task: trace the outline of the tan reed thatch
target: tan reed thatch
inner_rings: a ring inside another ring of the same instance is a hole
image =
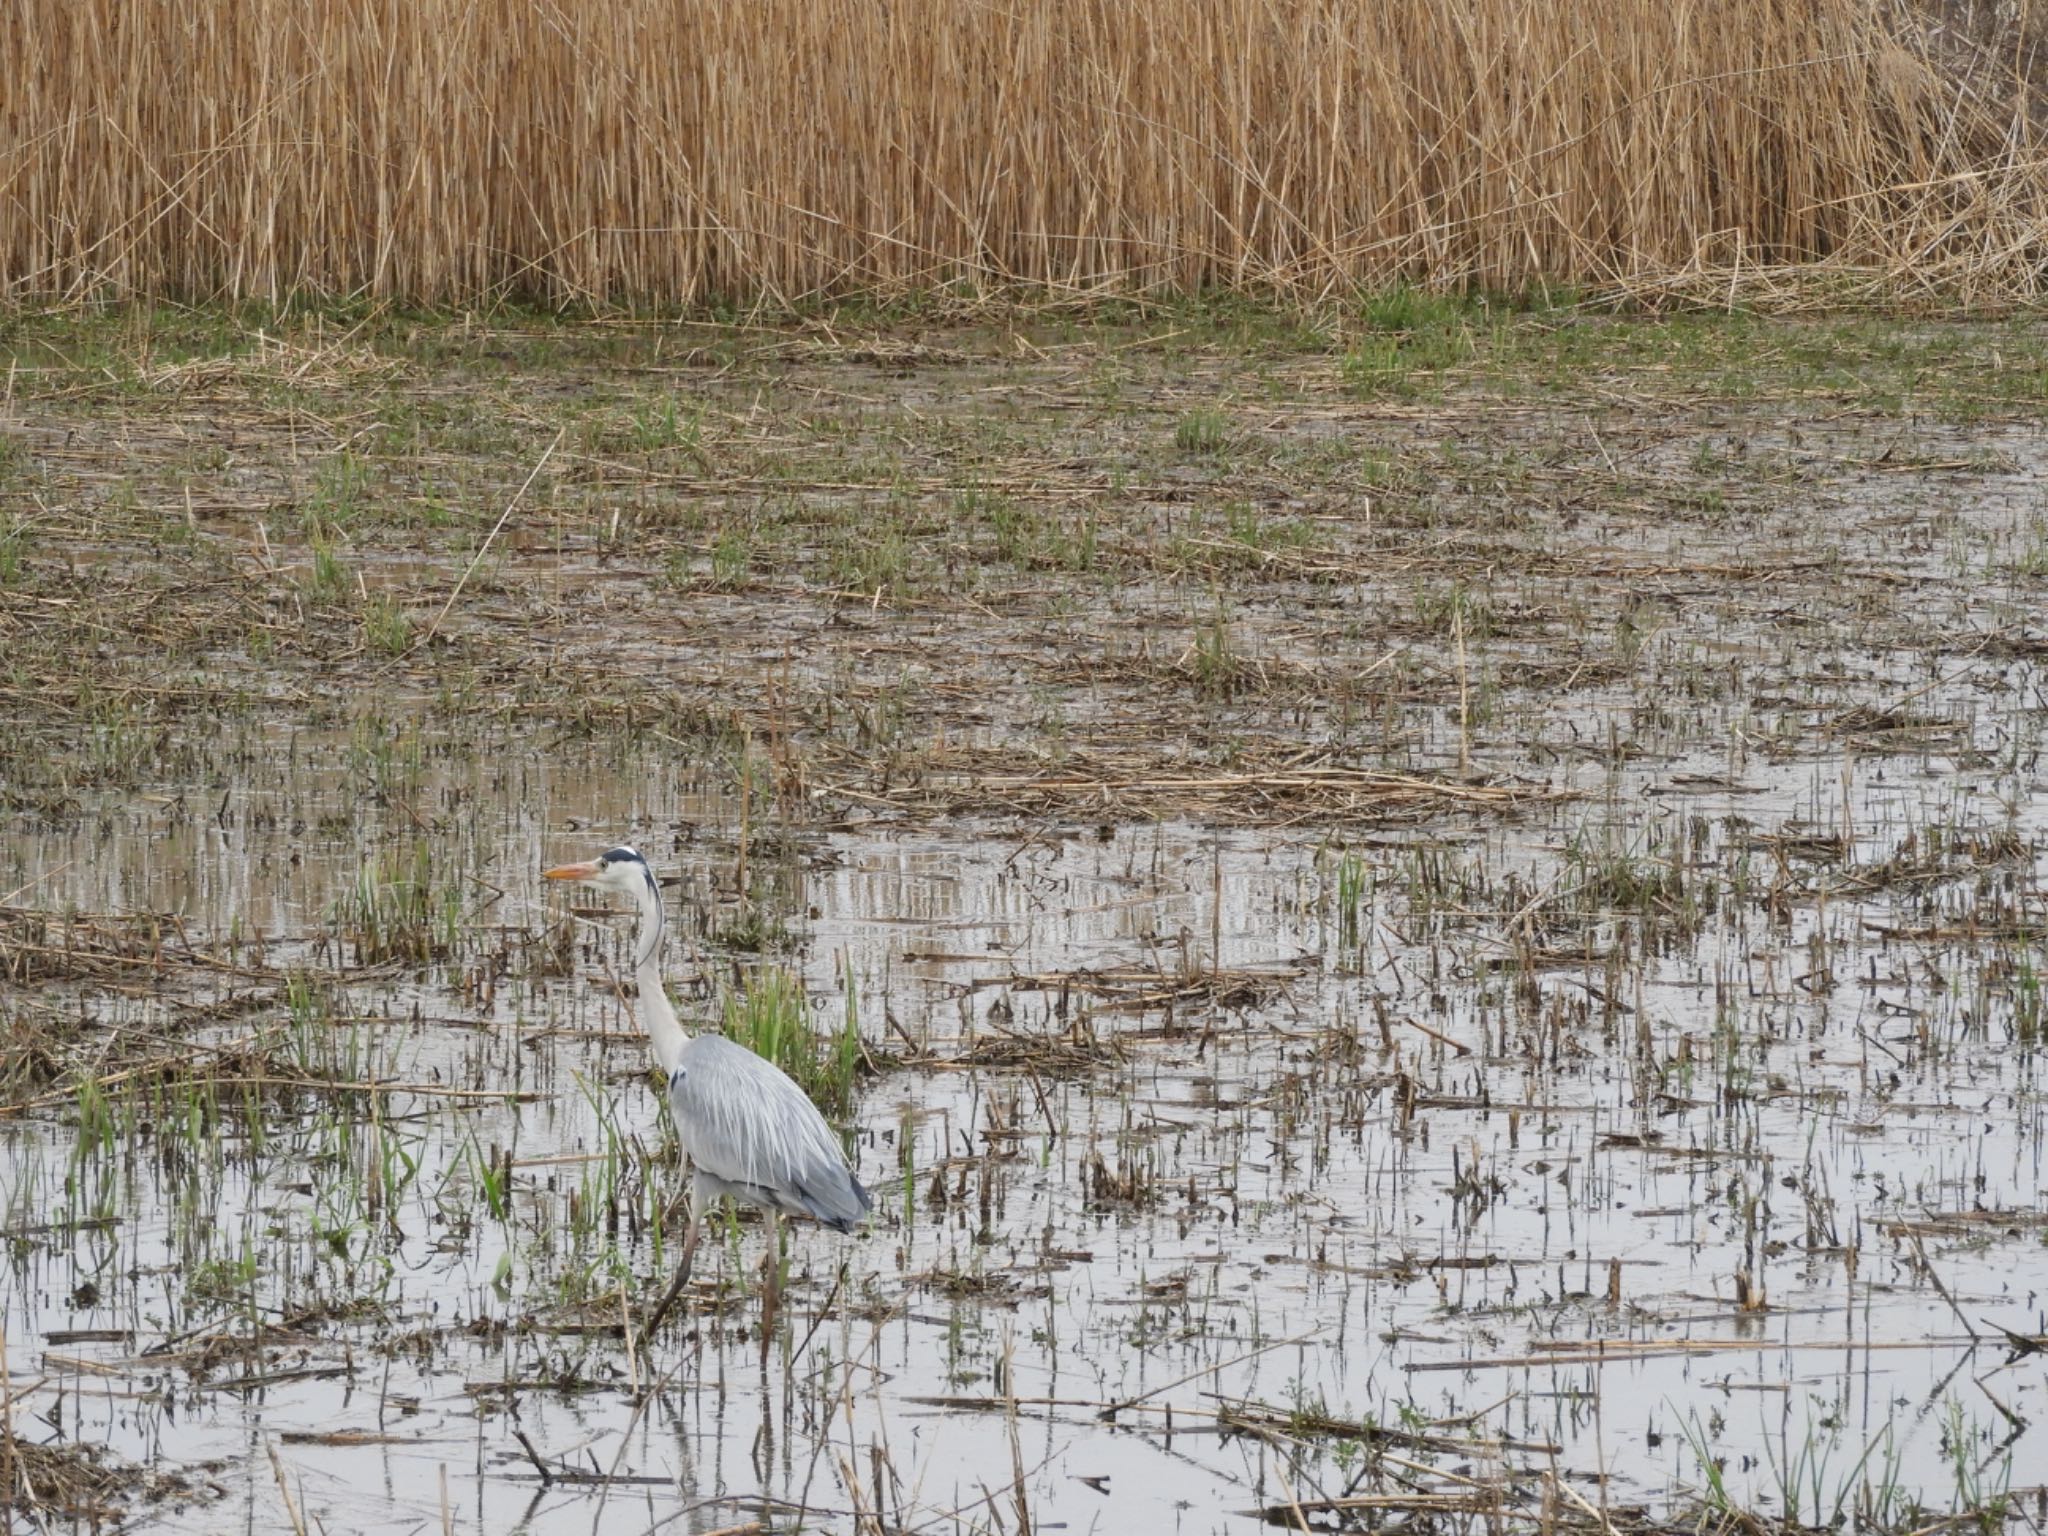
[[[1872,0],[753,0],[19,0],[0,13],[0,293],[44,299],[100,291],[272,297],[311,291],[464,303],[499,293],[657,304],[967,282],[1083,290],[1263,284],[1312,293],[1399,278],[1513,288],[1539,280],[1656,291],[1769,281],[1817,266],[1862,287],[2008,295],[2031,292],[2042,255],[2044,151],[1990,53],[1942,44],[1924,13]]]

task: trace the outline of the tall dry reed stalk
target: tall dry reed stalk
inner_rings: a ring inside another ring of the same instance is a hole
[[[1087,290],[1255,284],[1315,292],[1402,279],[1515,287],[1537,280],[1646,289],[1751,282],[1813,263],[1853,284],[2009,295],[2031,291],[2043,264],[2048,155],[1987,52],[1936,48],[1924,13],[1879,0],[567,0],[20,0],[0,12],[0,294],[36,299],[133,291],[276,298],[305,291],[465,303],[509,291],[591,301],[669,304],[967,282]]]

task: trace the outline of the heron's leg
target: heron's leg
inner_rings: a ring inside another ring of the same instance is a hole
[[[773,1330],[779,1306],[781,1285],[781,1252],[782,1224],[779,1209],[768,1207],[768,1237],[762,1299],[762,1334],[764,1343]]]
[[[693,1182],[689,1199],[689,1211],[681,1259],[673,1281],[644,1326],[642,1338],[651,1340],[664,1317],[677,1299],[688,1280],[702,1226],[704,1199],[702,1185]]]

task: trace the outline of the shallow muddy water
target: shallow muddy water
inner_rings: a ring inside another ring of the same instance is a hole
[[[2042,1098],[2033,1054],[2012,1048],[2018,998],[1941,929],[1949,881],[1843,893],[1778,925],[1709,900],[1697,935],[1646,957],[1511,969],[1508,945],[1478,936],[1571,880],[1558,844],[1647,834],[1638,807],[1682,829],[1685,862],[1723,875],[1782,827],[1839,825],[1836,765],[1748,765],[1742,789],[1645,799],[1675,775],[1556,771],[1547,787],[1579,794],[1504,826],[1457,822],[1341,854],[1326,832],[1211,831],[1186,823],[1025,831],[999,822],[809,832],[764,866],[786,888],[790,951],[821,1021],[841,1017],[850,971],[864,1040],[913,1061],[862,1083],[853,1147],[880,1214],[859,1238],[795,1231],[788,1307],[762,1358],[755,1293],[760,1227],[720,1247],[702,1279],[727,1294],[636,1359],[604,1328],[661,1268],[641,1226],[676,1181],[657,1159],[663,1128],[631,1017],[594,983],[622,960],[611,927],[543,900],[542,862],[625,837],[650,851],[690,914],[714,913],[735,863],[740,808],[662,752],[616,762],[509,741],[422,756],[402,790],[407,807],[460,807],[431,845],[455,949],[443,959],[362,967],[327,927],[384,848],[419,837],[408,811],[362,798],[359,741],[309,731],[199,793],[170,784],[95,806],[77,830],[18,841],[5,877],[51,911],[177,913],[178,944],[243,966],[175,989],[118,985],[50,1006],[193,1051],[272,1031],[305,1069],[394,1086],[374,1096],[250,1088],[109,1095],[97,1148],[68,1104],[6,1123],[13,1383],[64,1435],[224,1486],[235,1523],[275,1529],[283,1486],[325,1528],[410,1530],[451,1517],[482,1529],[583,1529],[593,1517],[715,1528],[778,1501],[830,1526],[879,1507],[904,1528],[991,1527],[1027,1499],[1034,1524],[1203,1531],[1246,1527],[1257,1510],[1342,1496],[1365,1462],[1313,1430],[1318,1415],[1493,1448],[1407,1451],[1423,1487],[1555,1471],[1597,1501],[1659,1507],[1713,1448],[1737,1499],[1769,1506],[1789,1459],[1828,1500],[1886,1480],[1931,1502],[1970,1464],[2025,1466],[2041,1381],[1992,1331],[2039,1329]],[[1915,828],[2009,825],[1995,773],[1978,790],[1924,767],[1852,788],[1857,864],[1877,863]],[[274,1024],[261,975],[310,977],[323,999]],[[2034,922],[2032,856],[1987,875]],[[1435,910],[1415,897],[1422,860],[1463,872]],[[542,1485],[513,1428],[560,1466],[606,1480]],[[676,991],[706,997],[717,967],[673,951]],[[156,1516],[173,1528],[220,1529],[226,1510],[215,1500]],[[501,1216],[477,1188],[482,1160],[512,1167]],[[1595,921],[1583,943],[1611,956],[1631,941]],[[1346,856],[1364,894],[1347,915],[1336,890]],[[1267,1417],[1225,1434],[1218,1410],[1248,1405]],[[630,1210],[615,1235],[574,1201]],[[373,1167],[404,1170],[380,1200]]]
[[[1260,511],[1193,520],[1159,470],[1101,533],[1123,561],[1178,540],[1160,566],[1079,577],[1060,485],[1041,524],[995,523],[1012,576],[947,603],[788,571],[706,582],[721,545],[624,534],[555,485],[546,529],[473,562],[478,529],[363,546],[351,599],[235,513],[165,557],[172,609],[87,605],[83,554],[8,598],[13,644],[93,617],[134,669],[78,689],[10,674],[28,734],[9,762],[0,883],[8,1094],[0,1138],[8,1404],[16,1441],[104,1448],[132,1477],[99,1511],[155,1530],[1228,1531],[1545,1520],[1595,1529],[1723,1511],[1901,1530],[1958,1511],[2032,1512],[2048,1446],[2044,1392],[2043,857],[2037,455],[2026,430],[1799,417],[1727,402],[1662,416],[1604,403],[1384,422],[1383,440],[1499,433],[1495,462],[1447,448],[1429,485],[1305,484],[1286,452],[1360,430],[1352,409],[1275,420],[1253,467],[1180,466],[1196,500],[1239,475]],[[694,1028],[776,971],[795,976],[821,1040],[851,1023],[864,1055],[844,1125],[877,1214],[854,1238],[792,1227],[781,1303],[765,1312],[762,1222],[719,1223],[679,1317],[645,1350],[627,1338],[674,1263],[679,1175],[624,981],[630,919],[542,888],[543,866],[635,842],[667,881],[670,991]],[[924,427],[969,396],[848,364],[840,387]],[[848,468],[798,497],[807,549],[836,537]],[[410,642],[377,654],[373,604],[387,588],[412,607]],[[324,471],[252,451],[222,481],[299,483]],[[1728,483],[1731,500],[1646,502],[1683,478]],[[150,626],[190,622],[175,666],[148,659]],[[205,607],[221,589],[257,616],[242,630]],[[1127,428],[1109,412],[1088,441],[1111,461]],[[746,379],[702,387],[738,420]]]

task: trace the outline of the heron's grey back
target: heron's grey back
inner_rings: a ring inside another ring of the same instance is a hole
[[[840,1231],[850,1231],[871,1208],[872,1198],[848,1168],[840,1142],[816,1107],[786,1073],[745,1047],[718,1035],[704,1034],[689,1040],[669,1081],[669,1100],[683,1149],[694,1165],[729,1185],[756,1188],[769,1198],[762,1202],[801,1212]]]

